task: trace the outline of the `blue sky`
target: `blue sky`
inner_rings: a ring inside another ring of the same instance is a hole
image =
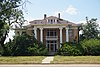
[[[61,19],[62,18],[66,20],[72,21],[77,23],[81,21],[85,20],[85,17],[88,16],[90,20],[92,18],[98,18],[96,19],[100,20],[100,0],[27,0],[31,2],[29,3],[27,3],[25,8],[26,8],[24,11],[24,15],[25,19],[27,19],[29,21],[36,19],[42,19],[44,14],[47,14],[47,16],[52,16],[50,15],[57,16],[57,12],[58,14],[60,11],[61,15]]]
[[[26,20],[31,21],[35,19],[43,19],[44,14],[47,14],[47,16],[57,16],[58,13],[61,13],[61,18],[63,18],[63,19],[71,21],[75,23],[85,23],[85,17],[88,16],[90,20],[92,18],[97,18],[98,20],[98,22],[96,23],[100,24],[100,0],[27,0],[30,2],[26,3],[26,7],[24,7],[24,16]],[[9,34],[9,38],[13,39],[14,31],[12,33],[12,30]],[[6,41],[10,40],[8,39],[8,37]],[[29,23],[25,23],[25,25],[27,24]]]

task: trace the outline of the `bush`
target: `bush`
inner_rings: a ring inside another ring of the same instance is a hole
[[[90,39],[88,40],[84,40],[80,43],[82,46],[84,53],[84,55],[100,55],[100,40],[96,39]]]
[[[26,34],[22,35],[16,36],[13,38],[15,39],[5,44],[5,46],[7,49],[7,51],[4,51],[3,50],[2,55],[7,56],[12,56],[10,55],[15,56],[23,56],[32,55],[30,56],[35,55],[33,56],[38,55],[46,55],[47,54],[47,50],[43,44],[37,41],[34,37],[35,36],[30,36]]]
[[[48,53],[47,48],[46,50],[45,46],[40,47],[36,44],[33,44],[36,46],[32,47],[28,47],[27,52],[28,50],[28,55],[37,56],[47,55]],[[42,45],[43,45],[43,44],[42,43]]]
[[[59,49],[57,53],[58,55],[71,56],[77,56],[82,54],[80,50],[78,49],[76,45],[72,46],[74,45],[63,44],[65,45]]]

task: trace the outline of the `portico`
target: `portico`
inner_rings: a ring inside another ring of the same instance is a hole
[[[38,28],[40,32],[39,35],[40,33],[38,40],[39,38],[41,42],[45,43],[45,44],[49,51],[55,51],[59,48],[57,47],[61,47],[61,45],[63,42],[63,37],[62,38],[63,34],[62,36],[63,31],[62,33],[63,29],[65,30],[67,34],[63,36],[67,36],[66,37],[66,41],[67,43],[69,38],[68,35],[68,28],[65,27],[67,26],[58,26],[60,25],[56,26],[58,25],[50,26],[51,25],[44,26],[40,26],[36,25],[38,26],[34,26],[34,29],[33,27],[35,37],[37,40],[37,32],[38,34],[37,30]],[[45,36],[44,34],[45,32]],[[58,33],[59,33],[59,34],[58,35]],[[50,48],[52,49],[49,49]]]

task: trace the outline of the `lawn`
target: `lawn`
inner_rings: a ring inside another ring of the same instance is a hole
[[[28,64],[41,63],[42,61],[45,57],[43,56],[22,56],[10,57],[2,57],[1,55],[0,60],[0,64]]]
[[[60,63],[73,64],[100,64],[100,56],[55,56],[53,61],[50,63]]]

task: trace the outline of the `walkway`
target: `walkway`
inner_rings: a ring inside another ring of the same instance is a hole
[[[100,64],[0,64],[0,67],[100,67]]]
[[[52,56],[48,56],[50,57],[46,57],[46,58],[42,60],[42,63],[51,63],[49,62],[53,61],[54,57]]]

